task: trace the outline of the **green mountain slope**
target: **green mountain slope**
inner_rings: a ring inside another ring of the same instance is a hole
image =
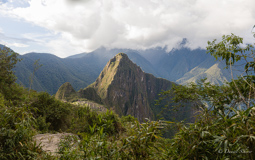
[[[17,82],[20,83],[26,87],[29,87],[30,83],[29,77],[30,77],[33,71],[33,65],[35,61],[39,59],[39,63],[44,65],[35,73],[34,81],[32,87],[32,89],[39,91],[46,91],[51,94],[55,94],[58,89],[64,82],[69,82],[74,85],[74,89],[78,89],[86,86],[94,81],[98,74],[93,71],[95,70],[85,63],[81,63],[77,64],[78,63],[74,61],[70,61],[67,59],[62,59],[53,55],[49,54],[41,53],[30,53],[25,55],[20,56],[23,60],[17,64],[15,70],[17,78]]]

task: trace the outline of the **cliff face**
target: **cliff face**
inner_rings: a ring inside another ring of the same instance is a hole
[[[114,109],[117,114],[122,115],[131,115],[137,118],[142,122],[146,118],[153,119],[154,115],[151,108],[151,105],[154,105],[154,101],[161,90],[166,90],[171,88],[172,82],[168,81],[164,79],[157,78],[150,74],[144,73],[139,66],[138,66],[131,61],[125,53],[119,53],[107,63],[105,67],[95,82],[83,90],[80,90],[79,93],[80,97],[83,97],[89,99],[88,94],[88,92],[90,96],[95,91],[100,98],[103,104]],[[87,93],[87,96],[83,94],[81,93]],[[90,99],[95,101],[95,99]]]

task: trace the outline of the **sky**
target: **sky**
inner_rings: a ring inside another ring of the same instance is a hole
[[[254,43],[254,38],[252,35],[252,29],[255,24],[255,0],[0,0],[0,44],[4,44],[20,54],[24,54],[30,52],[51,53],[63,58],[72,55],[84,52],[89,52],[101,47],[112,48],[147,49],[157,47],[166,47],[168,51],[177,46],[185,38],[189,41],[184,45],[191,49],[202,48],[206,48],[207,42],[216,39],[220,40],[222,36],[233,33],[244,38],[244,43]]]

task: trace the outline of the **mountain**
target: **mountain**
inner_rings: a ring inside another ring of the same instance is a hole
[[[221,69],[225,67],[225,66],[226,65],[221,62],[216,62],[218,63],[213,64],[209,69],[200,67],[199,66],[194,68],[183,76],[183,77],[177,80],[177,83],[182,84],[187,84],[191,82],[195,82],[200,79],[207,78],[207,83],[208,81],[211,82],[213,84],[217,84],[221,85],[225,82],[231,79],[231,71],[228,69]]]
[[[93,82],[96,78],[100,72],[96,70],[91,66],[85,63],[80,63],[76,61],[71,61],[68,59],[63,59],[58,57],[51,54],[41,53],[28,53],[30,54],[20,55],[22,56],[18,57],[22,59],[22,61],[17,63],[16,67],[14,70],[17,77],[17,82],[27,87],[31,86],[30,85],[30,78],[33,72],[34,67],[33,65],[35,61],[39,59],[39,64],[43,65],[35,74],[33,81],[32,89],[39,91],[46,91],[51,94],[55,94],[58,89],[63,83],[68,82],[74,85],[74,89],[78,90],[78,89],[86,86]]]
[[[150,49],[144,50],[118,49],[107,49],[103,47],[89,53],[83,53],[65,58],[60,58],[50,54],[42,53],[30,53],[20,56],[23,60],[17,64],[15,69],[18,83],[22,84],[26,87],[30,86],[30,78],[33,73],[33,64],[36,60],[40,59],[39,63],[44,65],[35,73],[32,88],[38,91],[46,91],[51,94],[55,94],[61,85],[66,82],[70,82],[76,91],[89,85],[94,82],[108,61],[118,53],[126,53],[131,60],[139,66],[144,72],[153,74],[154,76],[164,78],[171,81],[182,84],[186,84],[189,82],[195,82],[202,77],[211,76],[208,80],[214,83],[222,84],[225,80],[230,81],[231,77],[229,73],[224,70],[225,65],[213,66],[218,63],[210,54],[206,54],[206,50],[200,49],[191,50],[184,47],[180,47],[169,52],[167,52],[165,48],[158,47]],[[222,76],[212,77],[217,73],[221,72]],[[235,75],[240,75],[240,73],[236,71]],[[208,70],[211,74],[204,73]]]
[[[61,85],[56,94],[55,97],[60,100],[65,101],[69,101],[67,100],[71,99],[76,96],[76,92],[72,86],[69,82],[64,83],[63,85]]]
[[[230,68],[226,68],[226,66],[225,62],[221,61],[213,61],[209,58],[203,62],[199,65],[195,67],[188,72],[183,75],[180,79],[176,80],[177,83],[180,84],[184,85],[189,83],[192,82],[196,83],[199,80],[205,78],[207,78],[206,82],[211,82],[212,84],[216,84],[221,85],[231,80],[232,79],[231,72]],[[240,71],[243,70],[243,62],[238,62],[237,61],[236,66],[232,66],[232,70],[233,78],[236,78],[243,73]]]
[[[85,87],[94,82],[104,67],[107,62],[116,54],[120,51],[119,49],[107,50],[105,48],[101,48],[90,53],[84,54],[80,54],[79,56],[75,56],[64,58],[60,58],[54,55],[46,53],[30,53],[23,55],[18,56],[23,60],[17,63],[16,67],[14,70],[17,77],[17,82],[29,88],[30,84],[30,78],[32,74],[34,69],[33,65],[36,60],[39,60],[39,63],[43,65],[35,74],[33,81],[32,89],[39,91],[46,91],[51,94],[55,94],[61,85],[66,82],[70,82],[73,86],[75,90]],[[143,68],[147,72],[157,75],[157,73],[152,64],[135,51],[126,49],[121,50],[125,50],[131,59]]]
[[[158,76],[156,70],[152,64],[140,54],[140,52],[135,50],[129,49],[107,49],[103,47],[100,48],[90,53],[84,53],[68,57],[66,58],[69,59],[75,60],[80,59],[80,61],[86,62],[88,64],[92,65],[96,67],[101,71],[104,67],[107,62],[118,53],[123,53],[127,54],[130,59],[135,63],[141,67],[144,71],[152,74]]]
[[[160,64],[160,61],[166,57],[166,56],[170,53],[165,50],[167,50],[166,46],[165,48],[160,47],[156,47],[154,48],[143,50],[138,50],[139,54],[142,56],[151,63],[154,67],[154,68],[158,69],[158,64]]]
[[[79,91],[80,95],[84,96],[84,98],[88,98],[84,95],[82,93],[92,89],[98,94],[102,101],[106,106],[111,107],[120,115],[131,115],[135,117],[140,121],[142,121],[146,118],[153,119],[153,113],[150,107],[150,105],[160,91],[168,89],[171,87],[172,83],[166,80],[162,79],[158,79],[151,75],[143,72],[142,69],[135,64],[129,59],[127,55],[123,53],[119,53],[107,63],[105,67],[98,77],[95,82],[83,90]]]
[[[220,61],[216,61],[214,57],[209,54],[206,54],[206,50],[202,49],[197,49],[191,50],[182,46],[179,46],[179,49],[174,49],[168,53],[165,48],[158,47],[153,49],[148,49],[140,52],[150,63],[152,63],[157,70],[158,75],[163,78],[173,81],[179,84],[187,84],[191,82],[195,82],[203,78],[207,78],[207,80],[213,84],[217,84],[221,85],[225,83],[226,81],[230,81],[232,78],[230,69],[226,69],[225,63]],[[242,71],[244,66],[245,62],[240,61],[235,64],[237,65],[232,67],[233,77],[236,78],[243,73],[239,72]]]
[[[83,89],[79,90],[77,94],[79,98],[90,100],[99,103],[103,104],[109,108],[113,109],[117,114],[122,115],[131,115],[137,118],[141,122],[146,119],[144,118],[155,119],[156,115],[161,111],[163,106],[155,106],[155,102],[154,100],[159,98],[158,95],[162,90],[169,90],[174,83],[162,78],[157,78],[151,74],[146,73],[138,66],[129,59],[127,55],[123,53],[119,53],[110,60],[106,65],[94,83]],[[61,91],[64,87],[61,87],[56,95]],[[186,113],[190,111],[190,108],[186,108]],[[185,112],[179,112],[180,116]],[[178,117],[183,119],[183,116]]]
[[[208,54],[207,55],[205,50],[201,49],[189,50],[191,49],[186,48],[182,48],[180,49],[172,50],[171,52],[162,56],[160,60],[155,64],[155,66],[158,70],[159,74],[163,76],[162,77],[167,79],[171,81],[175,81],[183,77],[185,73],[189,72],[190,71],[194,68],[198,66],[205,68],[207,68],[211,67],[210,65],[204,66],[203,64],[203,66],[200,64],[206,61],[208,65],[209,64],[213,65],[215,62],[215,58]]]

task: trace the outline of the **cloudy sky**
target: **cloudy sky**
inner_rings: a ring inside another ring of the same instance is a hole
[[[188,39],[187,47],[192,49],[200,47],[205,48],[208,40],[220,39],[223,34],[228,34],[232,33],[244,37],[245,43],[254,43],[254,39],[251,34],[252,28],[255,24],[255,0],[0,0],[0,43],[10,47],[20,54],[24,54],[30,52],[38,52],[51,53],[61,57],[66,57],[70,55],[91,51],[103,46],[107,48],[119,48],[146,49],[159,46],[166,47],[170,50],[182,41],[183,37]]]

